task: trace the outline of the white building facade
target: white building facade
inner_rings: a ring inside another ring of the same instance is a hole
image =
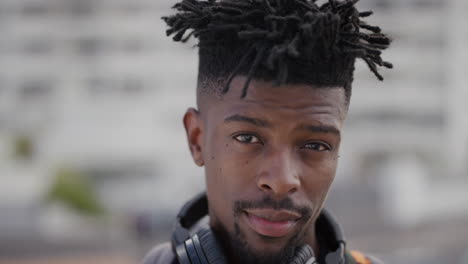
[[[135,211],[162,208],[172,210],[203,187],[203,172],[191,162],[182,125],[182,115],[188,106],[194,106],[197,63],[197,52],[188,45],[180,45],[165,37],[165,27],[160,17],[169,13],[173,1],[127,0],[1,0],[0,5],[0,168],[0,210],[10,212],[11,219],[0,224],[0,233],[32,225],[34,221],[15,221],[31,213],[31,208],[42,206],[38,202],[47,192],[57,168],[66,166],[86,172],[95,184],[100,198],[113,211]],[[468,2],[461,0],[440,1],[430,0],[362,0],[359,6],[376,10],[377,15],[369,20],[385,28],[394,39],[394,46],[383,56],[395,65],[395,70],[384,70],[385,82],[377,82],[361,62],[358,66],[349,117],[347,123],[337,185],[362,184],[383,192],[380,201],[385,208],[391,207],[395,220],[405,224],[417,224],[431,214],[426,204],[430,191],[439,186],[440,194],[462,206],[468,199],[464,191],[467,185],[468,143],[468,81],[468,42],[467,21]],[[18,160],[11,155],[13,142],[22,135],[30,138],[34,150],[31,159]],[[437,212],[459,215],[461,207],[448,208],[442,202]],[[414,203],[405,204],[400,197],[415,198]],[[415,176],[407,183],[404,178]],[[421,208],[413,211],[408,206]],[[388,178],[396,173],[394,180]]]

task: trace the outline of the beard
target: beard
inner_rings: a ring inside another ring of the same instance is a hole
[[[234,234],[229,237],[231,247],[233,252],[237,255],[239,259],[239,263],[248,264],[273,264],[271,263],[284,264],[289,263],[295,254],[296,249],[300,243],[299,235],[295,235],[287,242],[285,247],[280,250],[276,252],[260,252],[256,251],[249,246],[243,235],[240,230],[239,224],[235,224],[235,230]]]
[[[229,232],[221,222],[214,231],[219,234],[219,238],[225,238],[223,239],[219,239],[225,252],[229,253],[227,257],[229,263],[233,260],[238,263],[247,264],[286,264],[290,262],[294,256],[297,249],[305,243],[304,239],[306,232],[299,232],[290,238],[282,249],[275,252],[260,252],[252,248],[248,243],[238,224],[238,219],[245,209],[256,208],[273,208],[277,210],[285,209],[297,212],[301,214],[303,219],[309,219],[312,214],[312,210],[307,207],[299,207],[294,205],[291,199],[287,198],[280,201],[276,201],[267,196],[258,202],[242,201],[236,201],[234,204],[234,216],[235,220],[233,232]],[[262,237],[266,240],[272,239],[268,237]]]

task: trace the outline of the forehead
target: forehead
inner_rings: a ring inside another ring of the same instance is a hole
[[[242,90],[246,81],[245,77],[239,76],[234,78],[227,93],[223,95],[213,96],[208,103],[210,107],[201,107],[202,115],[213,116],[227,116],[239,113],[255,115],[268,115],[273,119],[282,119],[312,118],[320,122],[333,122],[333,125],[340,127],[345,118],[347,110],[344,89],[341,87],[315,87],[310,85],[300,84],[288,84],[279,86],[275,86],[272,82],[268,82],[259,80],[252,80],[248,88],[247,94],[245,98],[241,98]],[[293,121],[301,121],[299,120],[290,120]]]

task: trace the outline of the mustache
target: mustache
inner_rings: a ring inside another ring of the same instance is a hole
[[[265,196],[260,200],[256,201],[240,200],[234,202],[233,210],[236,217],[241,215],[245,210],[250,209],[265,209],[284,210],[288,210],[300,214],[304,220],[311,217],[312,213],[312,209],[310,207],[298,205],[295,204],[290,197],[286,197],[280,200],[276,200],[269,196]]]

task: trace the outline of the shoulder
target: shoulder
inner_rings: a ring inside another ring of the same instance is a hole
[[[367,255],[365,255],[359,251],[351,250],[349,253],[353,260],[358,264],[384,264],[382,261],[374,257]]]
[[[165,243],[156,246],[149,252],[143,260],[141,264],[170,264],[174,262],[175,258],[173,251],[172,253],[172,248],[170,243]]]

